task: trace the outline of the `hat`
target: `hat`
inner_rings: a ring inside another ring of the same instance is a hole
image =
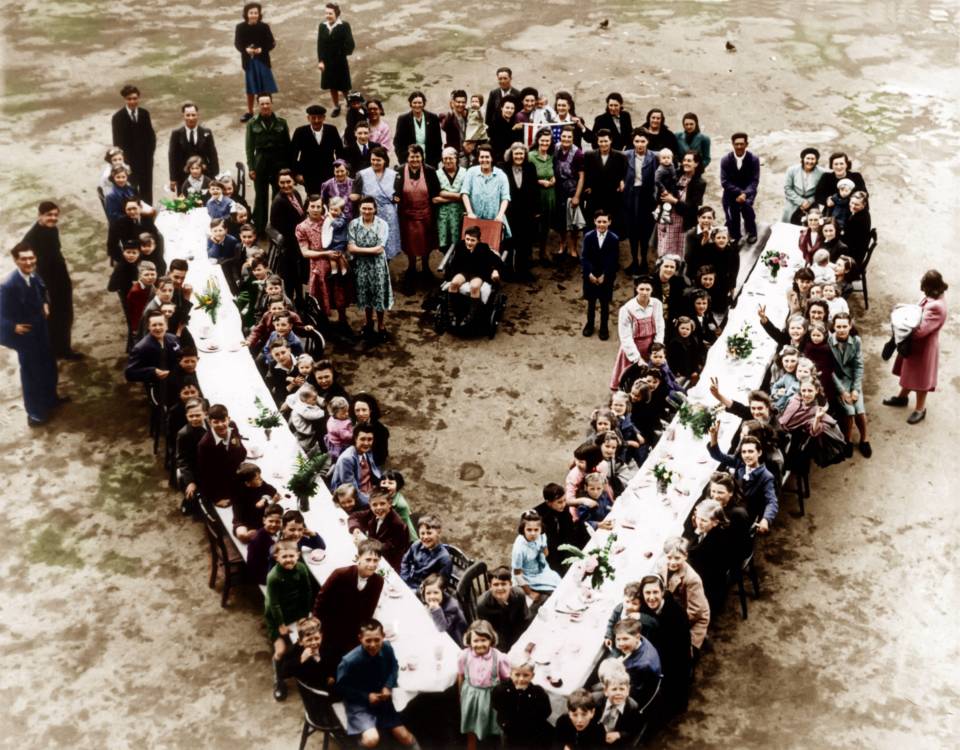
[[[844,188],[852,190],[855,186],[855,183],[851,179],[847,178],[843,178],[837,182],[837,188],[840,189]]]
[[[355,100],[362,102],[364,101],[364,97],[360,92],[356,91],[349,91],[347,98],[348,103]]]
[[[327,109],[321,105],[315,104],[306,108],[306,114],[310,116],[321,116],[326,115]]]

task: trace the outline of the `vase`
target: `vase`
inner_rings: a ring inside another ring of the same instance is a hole
[[[309,497],[297,495],[298,506],[298,510],[303,513],[309,512],[310,508],[310,502]]]
[[[669,485],[668,480],[664,479],[657,479],[657,489],[659,494],[665,495],[668,489]]]
[[[271,439],[272,428],[267,426],[264,430],[265,438],[268,443]]]

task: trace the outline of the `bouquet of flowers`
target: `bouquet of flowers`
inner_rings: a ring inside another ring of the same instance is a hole
[[[727,336],[726,342],[728,354],[737,359],[744,359],[748,357],[752,354],[755,345],[750,337],[751,325],[746,322],[739,333],[733,333]]]
[[[281,425],[283,421],[280,413],[266,406],[258,396],[255,399],[255,405],[258,411],[256,416],[248,420],[251,425],[263,429],[269,442],[272,429]]]
[[[318,453],[308,457],[299,454],[296,459],[295,469],[286,486],[298,499],[299,509],[305,512],[309,510],[309,499],[317,491],[317,476],[328,469],[330,465],[329,455],[325,453]]]
[[[195,208],[200,208],[204,206],[201,194],[192,192],[185,196],[177,196],[172,199],[161,199],[162,206],[167,210],[178,213],[186,213]]]
[[[213,277],[208,277],[203,293],[195,293],[196,303],[196,307],[205,311],[209,315],[211,322],[215,325],[217,321],[217,313],[221,303],[221,292],[219,286]]]
[[[787,254],[781,251],[771,249],[764,252],[761,258],[762,263],[769,269],[772,278],[775,279],[781,268],[785,268],[789,264],[789,260]]]
[[[610,560],[612,553],[613,545],[617,538],[616,533],[610,533],[603,548],[598,551],[596,549],[586,552],[570,544],[562,544],[557,549],[571,554],[563,560],[563,564],[568,566],[582,560],[584,564],[583,580],[590,578],[591,587],[598,590],[607,579],[613,576],[615,572],[614,567]]]
[[[683,426],[688,427],[697,439],[702,439],[706,434],[716,417],[719,407],[714,409],[698,404],[694,404],[689,401],[684,401],[681,405],[678,411],[678,415],[679,421]]]
[[[672,481],[675,473],[670,469],[664,463],[660,462],[654,466],[653,473],[657,482],[658,491],[664,494]]]

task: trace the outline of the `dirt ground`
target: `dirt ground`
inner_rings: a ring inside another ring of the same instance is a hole
[[[765,222],[780,217],[783,174],[806,145],[847,150],[868,181],[881,242],[870,271],[872,307],[852,303],[868,354],[865,386],[875,455],[815,475],[805,518],[789,499],[758,557],[762,592],[744,623],[730,610],[712,626],[713,648],[702,660],[689,712],[656,740],[662,748],[944,748],[960,746],[957,545],[957,423],[949,416],[960,404],[956,314],[943,333],[940,383],[923,426],[907,428],[904,412],[879,405],[896,384],[878,355],[891,305],[916,298],[920,274],[935,265],[960,289],[953,258],[958,211],[957,6],[947,2],[613,2],[599,6],[563,0],[525,6],[494,0],[481,11],[450,1],[395,3],[371,0],[346,8],[360,48],[352,60],[356,87],[384,99],[392,122],[412,86],[426,90],[432,110],[442,110],[453,86],[487,92],[497,65],[512,64],[517,84],[573,91],[581,113],[593,118],[609,89],[621,91],[636,121],[651,106],[662,106],[672,127],[686,110],[696,110],[719,158],[729,132],[747,128],[764,167],[757,207]],[[242,159],[242,81],[231,35],[240,10],[211,0],[137,3],[26,0],[6,13],[0,134],[0,235],[7,248],[29,227],[37,200],[53,196],[64,207],[61,230],[76,289],[75,343],[89,358],[60,368],[71,401],[46,429],[27,430],[21,405],[15,357],[7,350],[1,358],[0,451],[8,532],[0,556],[0,746],[13,748],[292,747],[299,734],[299,702],[273,703],[259,592],[242,590],[226,611],[206,585],[206,551],[200,525],[181,518],[158,461],[150,453],[140,390],[122,383],[121,311],[105,290],[104,221],[94,190],[121,84],[136,81],[160,131],[156,186],[163,180],[167,137],[187,96],[200,103],[204,123],[214,129],[224,164]],[[419,297],[401,297],[390,319],[397,342],[372,354],[332,351],[351,390],[372,389],[386,406],[394,465],[405,472],[414,509],[443,515],[449,540],[492,562],[506,559],[515,514],[537,501],[541,484],[560,480],[590,412],[603,398],[616,343],[582,339],[576,274],[540,269],[535,285],[511,288],[507,323],[494,341],[464,342],[436,335],[419,319]],[[312,53],[319,5],[298,0],[266,7],[278,44],[273,63],[281,89],[275,108],[295,126],[320,94]],[[710,202],[719,205],[716,161],[708,172]]]

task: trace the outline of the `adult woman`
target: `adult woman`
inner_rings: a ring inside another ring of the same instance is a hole
[[[651,295],[662,302],[662,312],[665,323],[669,326],[676,318],[684,313],[685,297],[688,285],[683,275],[679,273],[680,259],[676,256],[663,256],[656,265],[656,273],[651,280]]]
[[[320,194],[323,200],[324,206],[328,206],[331,198],[336,197],[344,198],[345,203],[343,208],[344,214],[348,221],[353,219],[353,203],[351,199],[352,183],[349,177],[348,163],[341,159],[336,159],[333,165],[333,177],[325,181],[321,186]]]
[[[682,130],[676,132],[675,137],[681,154],[692,150],[699,153],[701,157],[703,168],[708,167],[711,160],[711,139],[701,132],[698,117],[695,113],[689,112],[683,115],[682,122]]]
[[[494,166],[494,156],[490,144],[481,144],[477,150],[479,165],[469,168],[466,172],[461,190],[466,216],[473,218],[500,221],[503,225],[505,238],[511,236],[510,227],[505,215],[510,201],[510,190],[507,178],[502,170]]]
[[[461,191],[466,171],[459,167],[457,150],[449,146],[442,151],[441,167],[436,174],[439,185],[439,193],[433,197],[433,203],[438,207],[436,217],[438,245],[442,252],[459,240],[464,209],[461,197]]]
[[[576,115],[575,108],[575,103],[571,95],[565,91],[559,91],[555,97],[555,108],[557,116],[557,122],[563,124],[569,124],[574,128],[573,135],[573,141],[579,149],[584,138],[590,141],[592,135],[582,119]]]
[[[854,190],[867,190],[862,174],[851,171],[852,163],[848,156],[841,151],[830,155],[829,160],[830,172],[824,172],[816,187],[815,194],[815,199],[818,204],[830,207],[834,206],[831,198],[837,191],[837,183],[842,179],[847,178],[854,182]]]
[[[390,126],[383,118],[385,114],[384,108],[380,100],[372,99],[366,103],[367,119],[370,127],[369,138],[371,142],[378,144],[389,151],[393,151],[394,147]]]
[[[532,245],[540,208],[540,189],[537,179],[537,169],[528,159],[529,150],[521,142],[514,142],[504,154],[504,169],[507,176],[510,190],[510,201],[507,211],[507,219],[513,229],[511,241],[513,271],[518,280],[528,281],[533,279],[529,269]]]
[[[800,156],[801,162],[788,168],[786,173],[784,186],[785,204],[781,221],[801,224],[802,214],[810,209],[816,202],[817,187],[824,173],[823,169],[818,166],[820,155],[817,149],[809,147],[802,150]]]
[[[561,130],[559,142],[553,157],[554,165],[556,201],[556,226],[561,236],[561,249],[557,256],[566,254],[575,259],[578,257],[578,233],[585,225],[580,205],[584,182],[584,153],[576,144],[576,129],[572,126],[567,126]],[[545,257],[545,262],[549,264],[550,260]]]
[[[689,542],[681,537],[674,537],[666,540],[663,550],[664,556],[658,564],[657,573],[677,602],[687,615],[690,631],[691,645],[697,649],[701,649],[710,621],[710,608],[704,592],[703,582],[700,576],[688,562]]]
[[[498,116],[490,123],[488,137],[494,153],[498,159],[510,146],[517,139],[514,130],[514,125],[516,121],[516,100],[511,96],[507,96],[501,101]]]
[[[394,192],[401,232],[401,246],[408,258],[407,278],[411,281],[419,258],[422,272],[426,277],[430,274],[429,253],[438,246],[433,218],[433,198],[439,195],[440,187],[435,170],[424,163],[424,150],[417,144],[410,144],[407,149],[406,163],[398,170]]]
[[[845,446],[846,442],[835,419],[827,413],[827,406],[820,403],[821,390],[818,383],[810,378],[800,381],[798,393],[792,396],[779,420],[781,427],[795,434],[794,438],[799,449],[794,455],[803,460],[812,459],[821,467],[841,462],[846,457]]]
[[[853,258],[857,265],[858,269],[862,270],[870,240],[871,226],[872,225],[867,193],[863,190],[852,193],[849,204],[850,213],[843,231],[843,239],[847,246],[849,255]]]
[[[819,208],[813,207],[808,210],[804,219],[806,226],[801,230],[798,245],[803,255],[804,260],[807,265],[812,264],[814,253],[822,247],[824,239],[821,229],[821,216]]]
[[[359,208],[360,216],[352,220],[348,229],[348,250],[353,259],[358,307],[364,309],[366,322],[362,332],[368,341],[385,341],[387,337],[384,321],[385,311],[393,307],[393,296],[388,265],[385,253],[390,231],[387,222],[377,216],[377,201],[369,195],[360,199]],[[373,331],[373,314],[376,310],[377,332]]]
[[[647,112],[645,121],[641,127],[648,137],[648,151],[658,152],[663,148],[669,148],[676,158],[685,152],[681,151],[676,137],[667,125],[663,111],[656,107]]]
[[[389,166],[389,156],[383,146],[373,147],[370,153],[370,167],[360,170],[354,179],[350,200],[356,202],[363,196],[371,196],[375,201],[377,217],[386,222],[389,230],[386,247],[386,259],[391,260],[401,251],[399,222],[394,198],[397,172]]]
[[[530,87],[525,87],[520,92],[520,106],[515,118],[517,123],[534,123],[538,113],[536,109],[539,96],[537,89]]]
[[[371,452],[377,465],[381,468],[385,466],[389,455],[389,445],[390,431],[381,421],[381,412],[377,399],[370,394],[363,392],[353,396],[351,406],[351,419],[356,427],[363,425],[369,427],[374,433],[374,444]]]
[[[321,72],[321,88],[330,91],[333,107],[331,116],[335,118],[342,112],[339,103],[341,91],[346,96],[351,87],[351,79],[347,57],[353,53],[355,45],[350,26],[341,19],[341,9],[337,3],[327,2],[324,9],[324,21],[319,25],[317,43],[318,68]]]
[[[302,255],[309,263],[308,291],[318,302],[322,311],[328,318],[335,308],[338,314],[338,330],[347,336],[352,335],[347,318],[346,307],[354,301],[354,292],[352,278],[349,274],[331,273],[337,260],[340,256],[340,252],[327,249],[333,236],[332,226],[324,232],[323,210],[324,204],[322,196],[311,195],[307,203],[308,219],[298,224],[295,230],[295,235]]]
[[[703,167],[700,154],[696,152],[687,152],[683,157],[681,164],[681,173],[677,181],[677,194],[671,194],[664,190],[658,198],[673,205],[673,222],[669,224],[658,223],[657,228],[658,256],[662,257],[667,254],[682,256],[684,251],[685,232],[695,226],[697,211],[703,200],[706,185],[702,177]]]
[[[821,230],[824,239],[820,247],[829,250],[831,262],[836,262],[840,256],[848,254],[848,249],[846,244],[839,237],[839,232],[834,217],[828,217],[822,220]]]
[[[651,344],[655,342],[663,343],[665,329],[662,303],[657,299],[652,297],[653,283],[649,276],[641,276],[634,279],[635,297],[621,306],[618,315],[618,327],[619,349],[610,381],[610,389],[614,391],[619,388],[622,375],[630,366],[648,358]]]
[[[693,530],[686,537],[689,543],[688,550],[688,559],[691,566],[701,577],[712,618],[722,611],[726,595],[727,573],[736,556],[731,546],[728,531],[728,520],[719,502],[711,499],[707,499],[700,502],[695,511]]]
[[[897,396],[886,399],[882,403],[891,406],[908,406],[909,392],[914,391],[916,395],[916,407],[907,420],[909,424],[916,424],[926,418],[926,393],[935,390],[937,384],[939,349],[939,332],[947,320],[947,310],[943,295],[948,287],[939,271],[929,270],[923,275],[920,286],[924,296],[919,303],[922,310],[921,322],[910,335],[910,352],[905,356],[898,354],[892,372],[900,377],[900,391]]]
[[[234,44],[241,56],[241,61],[245,76],[247,111],[241,119],[242,123],[252,119],[255,96],[262,93],[276,93],[278,89],[271,70],[270,53],[276,46],[269,24],[262,22],[263,12],[260,2],[249,2],[244,5],[242,15],[244,20],[236,26]]]
[[[551,131],[548,128],[538,131],[535,140],[536,150],[530,153],[528,158],[535,169],[539,191],[539,200],[537,236],[539,249],[539,257],[542,262],[550,263],[546,248],[550,225],[556,210],[556,188],[557,178],[555,173]]]

